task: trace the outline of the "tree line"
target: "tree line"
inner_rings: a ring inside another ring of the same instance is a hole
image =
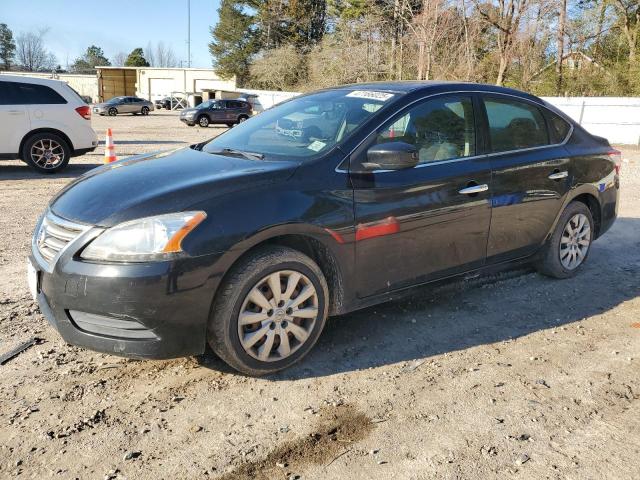
[[[224,78],[235,76],[240,85],[281,90],[305,90],[347,83],[384,80],[451,80],[481,82],[514,87],[542,95],[640,95],[640,1],[636,0],[222,0],[219,10],[219,22],[211,30],[212,39],[209,47],[216,72]]]
[[[63,72],[68,71],[72,73],[93,74],[96,66],[109,66],[158,67],[169,68],[178,66],[178,60],[172,48],[161,41],[155,44],[149,42],[146,48],[134,48],[130,53],[118,52],[109,60],[104,54],[103,49],[95,45],[89,46],[83,54],[77,58],[66,68],[62,68],[54,54],[47,49],[45,39],[48,31],[46,29],[35,32],[21,32],[16,37],[6,23],[0,23],[0,68],[7,70],[17,70],[37,72]]]

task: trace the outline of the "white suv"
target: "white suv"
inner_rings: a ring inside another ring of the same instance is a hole
[[[91,109],[74,90],[62,81],[18,76],[0,75],[0,158],[20,158],[37,171],[45,173],[53,173],[65,167],[72,156],[78,156],[95,149],[98,145],[97,136],[91,126]]]

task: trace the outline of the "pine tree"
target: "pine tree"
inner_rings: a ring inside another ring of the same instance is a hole
[[[249,67],[252,57],[258,50],[257,32],[255,22],[255,17],[245,11],[247,5],[241,1],[235,0],[223,0],[218,10],[219,20],[216,26],[211,29],[212,40],[209,44],[209,49],[212,56],[214,69],[219,76],[227,79],[235,76],[239,85],[246,83],[249,77]]]
[[[78,73],[95,73],[94,67],[99,66],[110,66],[111,64],[108,59],[104,56],[104,52],[101,48],[94,45],[91,45],[82,57],[76,59],[74,63],[71,67],[71,71]]]
[[[142,48],[135,48],[129,55],[125,62],[125,66],[138,67],[149,67],[150,65],[148,61],[144,57],[144,53]]]
[[[11,66],[15,54],[16,46],[12,32],[5,23],[0,23],[0,60],[2,63],[5,70],[9,70]]]

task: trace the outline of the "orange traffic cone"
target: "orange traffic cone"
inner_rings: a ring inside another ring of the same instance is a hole
[[[105,142],[105,150],[104,163],[111,163],[117,160],[115,153],[115,148],[113,140],[112,132],[111,128],[108,127]]]

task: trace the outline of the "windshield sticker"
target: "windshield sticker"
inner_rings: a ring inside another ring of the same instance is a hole
[[[373,91],[353,91],[346,95],[346,97],[359,98],[369,99],[382,101],[386,101],[394,96],[394,94],[385,92]]]
[[[313,142],[307,147],[307,148],[316,152],[318,152],[323,149],[326,145],[326,143],[317,140]]]

